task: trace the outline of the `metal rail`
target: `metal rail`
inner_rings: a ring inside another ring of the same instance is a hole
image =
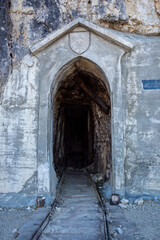
[[[50,220],[51,214],[53,214],[54,210],[55,210],[56,204],[57,204],[60,193],[61,187],[66,174],[66,171],[64,170],[61,177],[59,182],[57,186],[56,196],[52,204],[51,205],[51,211],[45,220],[43,224],[42,224],[37,232],[31,240],[38,240],[40,237],[43,231],[44,231],[48,224]]]
[[[60,194],[61,187],[65,177],[66,173],[66,171],[64,171],[57,187],[56,197],[55,197],[54,201],[51,206],[52,207],[51,210],[50,214],[48,215],[46,219],[37,232],[32,239],[33,240],[38,240],[43,232],[47,226],[50,220],[51,213],[52,215],[54,211]],[[97,196],[98,200],[103,212],[104,229],[104,233],[105,237],[104,240],[111,240],[109,233],[109,229],[107,217],[107,213],[105,203],[104,203],[98,190],[96,185],[87,169],[85,169],[85,170],[89,177],[91,184],[92,184]]]
[[[90,179],[95,191],[98,198],[98,200],[102,209],[103,212],[104,226],[105,240],[111,240],[109,232],[109,227],[107,217],[107,212],[105,204],[103,201],[103,199],[102,199],[100,194],[95,183],[92,178],[88,170],[86,169],[85,169],[88,174]]]

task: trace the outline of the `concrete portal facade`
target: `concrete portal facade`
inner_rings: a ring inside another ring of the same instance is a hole
[[[109,95],[111,104],[111,140],[112,170],[110,182],[113,193],[118,193],[122,196],[134,197],[142,195],[149,196],[160,196],[160,149],[158,144],[160,137],[160,110],[159,103],[160,95],[159,78],[160,74],[159,61],[160,52],[159,47],[160,41],[160,37],[149,37],[127,34],[103,28],[81,19],[76,20],[57,31],[30,47],[30,53],[23,58],[20,68],[15,66],[4,88],[1,98],[0,112],[1,148],[0,152],[1,156],[0,185],[1,193],[20,193],[29,195],[46,194],[50,194],[55,195],[57,180],[57,176],[54,167],[53,139],[55,128],[55,121],[54,116],[55,110],[54,99],[57,93],[59,86],[64,79],[78,70],[93,75],[103,83]]]

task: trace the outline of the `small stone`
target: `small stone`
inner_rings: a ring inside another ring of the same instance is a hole
[[[13,238],[17,238],[19,234],[18,230],[15,228],[12,232]]]
[[[0,212],[1,211],[4,209],[0,208]]]
[[[157,203],[159,202],[158,197],[154,197],[154,202]]]
[[[100,173],[98,173],[96,174],[93,175],[92,173],[91,176],[93,180],[93,181],[97,183],[98,182],[100,182],[104,180],[104,174]]]
[[[143,205],[144,201],[142,198],[138,198],[140,199],[136,199],[134,202],[134,204],[141,205]]]
[[[137,240],[141,240],[141,239],[139,236],[135,236],[135,239]]]
[[[110,233],[111,237],[115,239],[117,236],[117,232],[112,232],[114,233]]]
[[[123,209],[127,209],[128,207],[127,203],[126,205],[120,203],[119,206]]]
[[[43,196],[38,196],[36,199],[36,208],[43,207],[45,204],[45,197]]]
[[[60,207],[56,207],[56,209],[59,213],[61,210],[61,208]]]
[[[121,204],[125,205],[129,204],[129,200],[128,200],[124,198],[121,200]]]
[[[118,234],[123,234],[123,231],[119,226],[116,230]]]

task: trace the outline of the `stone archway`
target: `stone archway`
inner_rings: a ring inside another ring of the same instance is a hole
[[[67,84],[67,79],[77,76],[77,72],[86,79],[86,78],[90,79],[88,83],[92,85],[91,81],[98,83],[101,89],[98,94],[93,94],[100,97],[103,101],[100,112],[97,102],[92,107],[92,114],[97,126],[94,130],[94,136],[101,135],[102,139],[93,142],[95,143],[94,159],[93,166],[91,166],[91,171],[98,173],[103,173],[110,180],[111,188],[115,189],[115,183],[120,186],[119,178],[124,178],[123,169],[123,158],[121,163],[116,161],[120,159],[123,148],[119,151],[121,144],[123,145],[123,141],[119,142],[118,139],[123,137],[123,133],[120,128],[122,124],[118,126],[116,121],[114,124],[115,119],[119,121],[123,112],[121,110],[121,97],[118,102],[114,100],[110,90],[110,84],[106,77],[106,75],[98,65],[85,57],[78,56],[65,64],[54,73],[54,78],[51,78],[49,71],[50,86],[49,84],[46,89],[45,83],[41,79],[40,92],[39,121],[38,150],[38,180],[39,192],[45,192],[49,191],[52,195],[55,193],[57,181],[57,176],[55,162],[55,158],[62,160],[56,157],[53,151],[56,132],[57,119],[56,111],[59,109],[55,102],[59,88],[66,82]],[[102,108],[103,103],[107,101],[110,108],[109,113],[106,114]],[[104,134],[105,140],[103,140],[103,135],[98,133],[104,133],[109,125],[109,132]],[[116,112],[114,111],[113,104],[118,104],[119,107]],[[107,96],[99,96],[105,92]],[[85,93],[85,86],[81,85]],[[117,130],[120,131],[120,135],[117,135]],[[48,94],[46,97],[47,89],[49,90]],[[82,83],[87,83],[84,79]],[[119,98],[119,94],[114,97]],[[98,161],[95,159],[100,159],[103,161]],[[92,99],[93,95],[88,97]],[[102,119],[103,124],[100,124]],[[112,136],[112,144],[111,141],[111,134]],[[121,172],[118,171],[122,168]],[[109,144],[106,144],[107,140]],[[116,155],[119,157],[116,159]],[[116,167],[116,162],[118,163]]]
[[[57,92],[53,94],[52,99],[53,99],[54,119],[54,125],[53,130],[54,134],[53,139],[53,151],[54,165],[57,172],[61,171],[66,167],[78,168],[87,167],[93,173],[100,173],[109,180],[111,173],[111,117],[111,108],[110,95],[108,83],[103,72],[99,69],[97,65],[87,59],[79,57],[70,66],[66,71],[67,74],[61,74],[65,76],[59,76],[60,81],[57,87]]]
[[[83,76],[91,76],[91,79],[96,79],[104,86],[109,94],[111,109],[111,114],[110,118],[111,126],[112,144],[110,154],[112,151],[112,192],[120,193],[123,197],[125,193],[125,174],[124,170],[125,158],[125,144],[124,140],[125,124],[125,114],[124,97],[123,92],[125,88],[123,72],[125,62],[123,57],[135,46],[127,39],[121,36],[117,33],[114,33],[107,29],[104,29],[81,19],[77,19],[63,28],[54,33],[35,44],[30,48],[31,52],[37,57],[38,61],[36,67],[36,80],[39,84],[38,121],[37,157],[38,181],[38,193],[49,193],[54,194],[56,189],[57,179],[56,173],[54,168],[55,158],[56,157],[53,153],[53,145],[55,133],[56,119],[55,110],[56,112],[56,104],[54,104],[55,98],[61,83],[78,70]],[[84,34],[88,36],[88,44],[81,52],[81,42],[84,38]],[[72,33],[75,38],[76,49],[70,46]],[[102,146],[102,149],[97,151],[98,153],[103,152],[103,144],[99,144],[99,150]],[[106,124],[99,124],[100,128]],[[92,114],[97,112],[92,110]],[[99,158],[103,158],[103,153]],[[107,169],[107,165],[105,167],[101,169]],[[98,168],[101,166],[98,163]],[[90,79],[89,84],[92,83]]]

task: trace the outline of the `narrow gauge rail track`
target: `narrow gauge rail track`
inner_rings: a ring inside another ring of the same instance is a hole
[[[105,204],[98,190],[97,191],[97,187],[90,174],[86,168],[86,173],[87,171],[88,175],[90,178],[92,184],[96,193],[98,200],[103,212],[103,216],[104,232],[104,236],[105,238],[103,239],[107,240],[111,240],[109,232],[109,226],[108,222],[107,215],[108,212],[107,212]]]
[[[61,239],[66,240],[110,240],[107,219],[107,213],[102,199],[97,189],[95,184],[87,170],[76,170],[72,171],[67,169],[64,172],[59,183],[57,190],[57,194],[55,199],[52,205],[50,213],[46,217],[45,221],[40,225],[38,230],[37,230],[32,238],[24,239],[27,240],[52,240],[50,239],[57,240]]]

